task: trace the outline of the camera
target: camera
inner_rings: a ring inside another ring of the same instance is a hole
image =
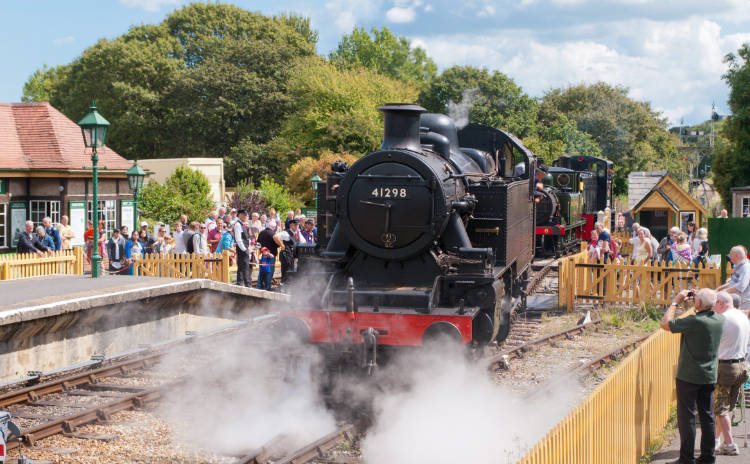
[[[689,290],[687,294],[687,298],[693,298],[695,294],[694,290]]]

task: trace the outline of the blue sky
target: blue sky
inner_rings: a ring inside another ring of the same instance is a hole
[[[236,0],[230,3],[269,15],[290,10],[309,16],[320,33],[318,53],[325,54],[335,47],[340,37],[356,26],[386,26],[426,49],[441,69],[457,64],[497,69],[509,75],[531,95],[540,96],[550,88],[600,80],[629,87],[633,98],[649,101],[673,122],[697,123],[708,118],[713,100],[719,112],[726,115],[728,90],[720,76],[727,70],[721,58],[750,40],[750,0],[345,0]],[[159,22],[175,8],[187,2],[180,0],[38,0],[27,3],[4,1],[0,5],[0,41],[4,66],[0,73],[0,101],[20,101],[23,83],[39,66],[68,63],[100,38],[115,38],[134,24]]]

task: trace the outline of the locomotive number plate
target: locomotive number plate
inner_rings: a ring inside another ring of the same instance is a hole
[[[407,187],[375,187],[370,193],[370,198],[400,199],[409,199],[409,193]]]

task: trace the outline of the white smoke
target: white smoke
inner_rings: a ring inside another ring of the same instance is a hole
[[[480,98],[480,90],[477,88],[471,88],[463,91],[461,97],[461,101],[457,103],[452,100],[449,100],[447,106],[448,114],[453,120],[457,129],[461,129],[469,123],[469,119],[471,108],[475,102]]]
[[[335,421],[319,399],[316,385],[310,373],[316,370],[318,360],[314,350],[305,350],[295,376],[285,376],[285,362],[290,353],[299,352],[299,342],[278,343],[259,342],[257,334],[250,334],[244,339],[234,338],[210,347],[211,363],[191,372],[184,386],[169,394],[160,405],[160,412],[170,423],[178,439],[185,443],[198,443],[204,448],[216,452],[239,455],[260,447],[279,435],[283,435],[285,448],[295,449],[335,429]],[[163,364],[184,362],[184,354],[181,359],[164,360]]]
[[[405,377],[409,388],[376,398],[376,422],[363,441],[362,452],[367,464],[411,464],[415,462],[491,464],[515,462],[567,413],[575,402],[576,394],[571,387],[557,387],[540,401],[531,402],[496,385],[478,365],[459,354],[444,351],[420,354],[400,363],[399,370]],[[564,382],[569,386],[576,382]]]

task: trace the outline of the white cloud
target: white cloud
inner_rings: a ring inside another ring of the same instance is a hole
[[[410,7],[403,8],[401,7],[393,7],[386,12],[386,18],[389,22],[394,23],[408,23],[414,21],[416,18],[416,13],[414,9]]]
[[[73,43],[76,39],[72,36],[66,36],[66,37],[55,39],[53,40],[53,44],[58,47],[64,46]]]
[[[562,41],[546,40],[536,31],[524,29],[498,30],[480,35],[470,34],[423,36],[414,38],[442,68],[454,65],[471,65],[496,69],[509,75],[530,94],[539,96],[550,88],[600,81],[629,87],[631,97],[649,101],[675,124],[680,117],[692,114],[696,118],[708,118],[711,101],[722,102],[727,92],[720,76],[727,70],[722,58],[726,53],[734,51],[745,41],[750,40],[750,33],[723,35],[719,24],[703,18],[690,18],[683,21],[665,21],[635,20],[599,24],[586,39]]]
[[[334,23],[339,32],[348,33],[357,25],[362,21],[370,19],[380,10],[381,0],[330,0],[325,4],[325,8],[333,18]]]
[[[158,12],[163,5],[174,5],[180,3],[180,0],[119,0],[122,4],[128,7],[135,8],[141,8],[149,12]]]

